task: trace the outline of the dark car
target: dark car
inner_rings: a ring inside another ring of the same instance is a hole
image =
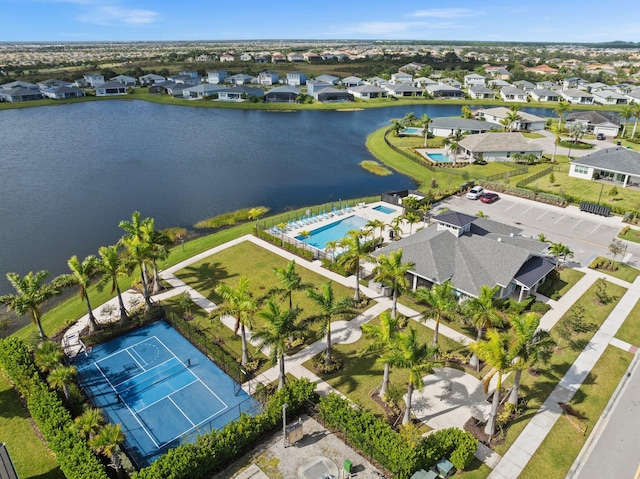
[[[486,192],[480,197],[480,201],[484,203],[492,203],[498,200],[500,196],[496,193]]]
[[[596,135],[596,139],[599,140],[605,140],[606,138],[605,134],[603,133],[599,133]]]

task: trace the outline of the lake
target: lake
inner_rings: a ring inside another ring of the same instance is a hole
[[[459,116],[461,107],[457,105],[422,105],[369,109],[358,111],[317,111],[275,112],[182,107],[135,101],[114,100],[0,111],[0,176],[2,183],[0,194],[0,293],[13,292],[3,275],[10,270],[23,274],[45,268],[56,275],[67,271],[66,260],[76,253],[80,258],[97,252],[98,247],[115,243],[123,235],[117,226],[120,220],[129,219],[134,209],[155,219],[157,228],[176,226],[190,227],[199,220],[241,208],[264,205],[277,212],[302,206],[414,187],[414,182],[401,174],[379,178],[363,170],[358,163],[372,157],[365,145],[366,135],[413,110],[418,118],[425,112],[431,117]],[[535,114],[550,115],[550,109],[525,109]]]

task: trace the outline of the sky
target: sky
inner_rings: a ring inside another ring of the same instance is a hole
[[[582,42],[640,41],[640,9],[636,0],[617,0],[609,4],[593,0],[538,0],[523,2],[508,0],[481,1],[365,0],[326,0],[319,2],[279,0],[269,2],[260,0],[0,0],[0,41],[170,41],[263,39],[268,40],[288,39],[331,40],[352,39],[375,40],[438,40]]]

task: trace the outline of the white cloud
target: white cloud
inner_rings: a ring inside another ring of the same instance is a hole
[[[416,17],[441,18],[466,18],[478,16],[483,14],[482,12],[476,11],[470,9],[462,8],[440,8],[442,9],[437,9],[419,10],[408,15],[412,17]]]
[[[376,22],[367,22],[355,24],[339,26],[333,29],[333,34],[350,35],[364,35],[378,37],[383,37],[396,35],[398,39],[400,34],[410,35],[424,35],[426,30],[455,29],[461,28],[461,25],[451,22],[425,22],[421,21],[399,22],[387,22],[380,21]]]
[[[122,24],[127,25],[142,25],[152,23],[158,18],[159,13],[151,10],[126,8],[115,5],[96,6],[91,12],[86,12],[78,16],[78,20],[87,23],[106,25]]]

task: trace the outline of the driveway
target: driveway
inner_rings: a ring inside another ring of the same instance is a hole
[[[580,149],[571,149],[570,152],[572,157],[581,157],[602,149],[616,147],[615,142],[608,140],[585,140],[586,142],[594,145],[594,148],[586,150]],[[545,130],[535,132],[544,135],[544,138],[530,139],[529,141],[542,147],[545,154],[552,155],[554,150],[555,145],[554,145],[556,137],[554,133]],[[556,155],[568,155],[570,149],[558,146],[556,150]]]
[[[438,204],[434,210],[445,207],[474,216],[481,210],[490,219],[523,229],[521,235],[537,237],[541,232],[552,242],[559,242],[568,245],[574,253],[573,262],[586,266],[596,256],[609,256],[608,246],[624,225],[619,217],[611,217],[605,218],[579,211],[577,207],[570,206],[563,208],[545,204],[501,193],[501,199],[491,204],[487,204],[457,196],[449,197]],[[628,252],[625,260],[633,265],[640,252],[640,245],[629,243]]]

